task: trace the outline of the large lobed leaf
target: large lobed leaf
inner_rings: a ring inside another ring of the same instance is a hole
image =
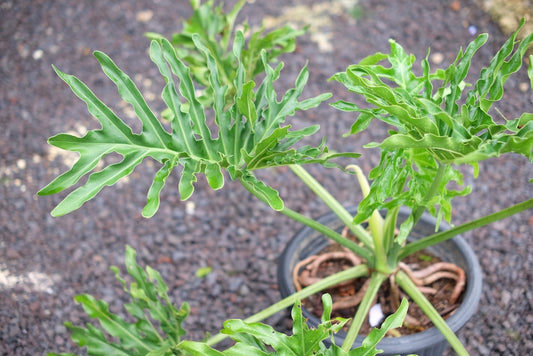
[[[273,84],[279,77],[283,63],[272,69],[266,51],[261,51],[261,59],[266,72],[263,80],[258,84],[245,80],[246,70],[241,60],[243,54],[244,36],[238,31],[233,46],[233,55],[238,65],[233,85],[235,92],[231,101],[226,100],[228,86],[221,82],[217,61],[197,34],[192,36],[198,51],[204,55],[209,73],[209,84],[214,94],[213,107],[216,129],[207,125],[206,110],[197,98],[190,68],[179,58],[170,42],[164,39],[151,42],[150,57],[157,66],[166,83],[161,95],[172,114],[171,132],[167,131],[151,110],[132,80],[104,53],[96,52],[95,56],[107,76],[115,83],[122,98],[132,106],[142,125],[141,133],[137,134],[78,79],[57,69],[56,71],[78,97],[86,103],[89,111],[101,124],[101,129],[89,131],[83,138],[63,133],[49,139],[49,143],[59,148],[80,153],[80,157],[70,170],[58,177],[40,191],[39,195],[55,194],[73,186],[84,176],[88,174],[88,180],[68,195],[51,213],[55,216],[67,214],[95,196],[103,187],[111,185],[132,172],[145,158],[150,157],[162,164],[149,190],[143,216],[150,217],[157,211],[161,192],[166,180],[176,167],[181,166],[179,192],[183,201],[192,195],[197,175],[203,173],[212,189],[220,189],[224,183],[223,170],[227,170],[232,179],[238,179],[274,209],[283,209],[283,203],[276,191],[256,179],[253,170],[280,165],[318,162],[328,165],[327,161],[340,154],[329,154],[326,146],[293,148],[301,139],[314,133],[319,128],[314,126],[293,132],[285,120],[297,111],[312,108],[328,98],[330,93],[299,101],[309,75],[306,66],[298,75],[294,88],[289,90],[279,99]],[[104,163],[104,158],[113,152],[123,156],[121,161],[105,166],[99,171],[93,172],[99,163]]]
[[[370,193],[360,205],[356,222],[367,220],[374,210],[388,209],[405,204],[414,211],[423,206],[440,219],[451,217],[451,199],[456,196],[469,194],[470,189],[452,190],[447,183],[454,181],[462,186],[462,174],[451,164],[471,163],[476,169],[479,161],[511,152],[523,155],[533,161],[533,114],[525,113],[518,118],[493,118],[493,105],[503,98],[503,87],[509,76],[521,68],[524,54],[533,41],[533,33],[519,41],[515,40],[518,29],[503,45],[486,68],[482,70],[478,80],[471,86],[465,82],[474,55],[487,40],[488,35],[482,34],[470,43],[464,52],[460,50],[455,61],[446,68],[431,73],[427,56],[421,63],[423,75],[417,76],[413,73],[414,56],[407,54],[395,41],[390,40],[390,54],[378,53],[363,60],[358,64],[349,66],[345,72],[338,73],[332,77],[352,92],[362,95],[371,106],[365,107],[342,100],[332,105],[343,111],[354,111],[360,113],[350,132],[355,134],[367,128],[371,120],[378,119],[392,126],[391,134],[380,143],[371,143],[366,147],[380,147],[382,154],[381,162],[369,175],[374,180]],[[413,221],[408,219],[403,227],[401,237],[412,225]],[[437,187],[433,186],[437,176],[441,179]],[[532,79],[531,66],[528,72]],[[386,60],[389,66],[381,64]]]

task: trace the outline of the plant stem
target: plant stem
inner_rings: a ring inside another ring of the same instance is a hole
[[[410,255],[427,247],[449,239],[455,236],[463,233],[489,224],[513,215],[528,209],[533,208],[533,198],[491,214],[487,215],[483,217],[444,231],[439,232],[435,234],[410,243],[402,248],[399,254],[399,259],[402,259],[409,255]]]
[[[452,347],[459,356],[468,356],[469,354],[458,338],[438,312],[423,294],[419,291],[417,287],[404,272],[400,270],[396,275],[395,279],[398,284],[413,300],[423,311],[441,332]]]
[[[396,229],[397,219],[400,208],[399,206],[393,208],[389,211],[387,213],[386,217],[384,221],[383,234],[383,242],[388,258],[392,257],[391,252],[394,245],[395,229]]]
[[[362,264],[327,277],[318,282],[311,285],[297,292],[266,308],[244,320],[245,322],[249,323],[258,322],[265,319],[270,316],[275,314],[280,311],[289,307],[293,306],[295,302],[306,298],[325,289],[350,279],[364,277],[369,275],[369,270],[367,266]],[[225,339],[228,335],[220,333],[207,340],[207,345],[213,345]]]
[[[284,207],[280,212],[292,219],[297,221],[323,234],[334,241],[349,249],[357,255],[362,258],[366,260],[372,265],[374,259],[372,253],[365,248],[360,246],[356,243],[346,238],[334,230],[327,227],[328,226],[323,225],[316,221],[288,208]]]
[[[422,202],[422,205],[418,206],[415,212],[412,213],[413,219],[413,226],[415,226],[418,221],[421,217],[426,209],[426,203],[431,200],[432,197],[438,193],[438,189],[444,177],[445,172],[448,164],[443,164],[438,161],[438,169],[432,184],[430,188],[427,192]]]
[[[329,238],[347,248],[360,257],[365,259],[373,267],[374,259],[373,254],[365,248],[346,238],[337,232],[321,224],[316,221],[285,207],[278,211],[280,212],[294,220],[295,220],[325,235]],[[243,181],[240,181],[246,189],[260,200],[266,203],[263,197],[259,196],[255,190],[251,188],[251,186]],[[339,204],[340,208],[348,214],[349,218],[349,226],[353,226],[351,215]],[[331,198],[336,202],[336,201],[332,196]],[[319,183],[315,181],[317,185]]]
[[[353,224],[353,217],[333,196],[300,165],[288,165],[292,170],[314,193],[326,203],[326,204],[339,218],[357,237],[366,247],[373,248],[373,243],[372,238],[368,232],[360,225]]]
[[[376,270],[387,274],[392,272],[392,271],[388,264],[388,257],[385,249],[383,237],[383,233],[379,234],[379,236],[376,232],[376,235],[372,234],[375,248],[374,246],[375,260],[375,268]],[[373,214],[378,214],[377,211],[374,211]],[[381,232],[383,229],[381,226]]]
[[[387,275],[379,272],[374,272],[371,276],[369,287],[364,295],[362,300],[358,307],[357,311],[352,322],[342,346],[342,349],[347,353],[350,351],[362,325],[366,316],[367,316],[369,311],[382,283],[387,279]]]
[[[384,221],[378,210],[374,210],[368,220],[370,232],[374,246],[375,260],[375,269],[384,273],[389,273],[391,272],[387,262],[388,261],[384,238]],[[368,181],[361,168],[356,165],[351,165],[347,167],[353,170],[356,174],[364,198],[366,198],[370,191],[370,187]]]

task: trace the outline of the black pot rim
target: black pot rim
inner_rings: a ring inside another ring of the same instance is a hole
[[[455,333],[463,327],[476,311],[481,296],[482,286],[482,272],[477,257],[472,249],[460,234],[447,241],[459,252],[465,264],[464,268],[467,279],[467,284],[462,303],[454,314],[445,321]],[[412,352],[421,348],[426,348],[429,344],[447,343],[443,335],[435,326],[420,333],[394,338],[384,338],[377,347],[387,353],[400,354]],[[300,249],[301,244],[311,235],[322,236],[314,230],[308,227],[304,227],[296,233],[287,245],[282,254],[278,266],[278,285],[283,298],[293,293],[295,289],[291,279],[294,256]],[[339,220],[334,213],[329,213],[316,220],[326,225],[336,222],[340,224]],[[303,313],[311,325],[317,326],[321,320],[303,307]],[[437,221],[430,214],[424,214],[414,230],[418,228],[419,224],[430,224],[434,227]],[[335,340],[338,344],[344,340],[345,332],[340,332],[335,335]],[[365,336],[358,335],[353,347],[360,346]],[[448,225],[442,222],[439,226],[439,231],[450,229]],[[409,210],[401,209],[400,215],[408,216]],[[356,208],[349,208],[348,211],[352,214],[356,214]]]

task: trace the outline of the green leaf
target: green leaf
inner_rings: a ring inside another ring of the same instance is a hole
[[[253,90],[255,84],[252,80],[243,86],[243,91],[241,96],[237,98],[237,104],[239,109],[247,119],[251,122],[252,126],[254,126],[257,120],[257,112],[254,103],[255,96]]]
[[[167,160],[155,176],[147,196],[147,203],[144,208],[142,213],[143,217],[149,218],[153,216],[158,209],[160,201],[159,195],[166,181],[172,170],[176,166],[176,162],[173,160]]]
[[[408,301],[404,298],[401,303],[397,311],[393,314],[386,318],[386,320],[382,323],[381,328],[374,328],[364,340],[361,347],[357,349],[357,352],[350,353],[350,355],[367,356],[373,356],[382,352],[382,350],[376,349],[377,345],[385,336],[388,331],[397,328],[401,327],[404,319],[407,313],[408,307]]]
[[[261,52],[262,64],[267,73],[258,86],[252,81],[245,81],[245,65],[242,61],[244,38],[242,32],[237,32],[233,48],[237,66],[233,94],[229,93],[228,85],[223,81],[217,60],[198,34],[192,34],[191,39],[198,53],[203,55],[207,64],[208,85],[216,95],[213,102],[216,128],[207,126],[205,108],[198,99],[191,69],[178,56],[176,51],[166,39],[151,42],[150,56],[165,80],[162,97],[169,110],[171,132],[167,131],[152,112],[131,79],[115,65],[109,57],[100,52],[94,53],[107,76],[115,83],[122,98],[132,106],[142,126],[142,132],[137,134],[102,102],[77,78],[56,70],[58,74],[87,105],[89,112],[102,124],[100,129],[90,131],[82,138],[60,133],[48,141],[59,148],[80,153],[80,157],[70,170],[58,177],[40,191],[40,195],[54,194],[75,186],[82,176],[89,175],[86,182],[72,191],[52,212],[53,216],[63,215],[77,209],[100,192],[103,187],[111,185],[132,172],[147,156],[162,164],[147,194],[147,202],[142,216],[152,217],[160,205],[160,195],[167,179],[177,166],[182,166],[178,188],[182,201],[191,197],[198,174],[204,174],[211,189],[221,189],[224,184],[223,170],[228,170],[231,179],[238,179],[276,210],[284,206],[276,192],[252,176],[250,171],[285,164],[319,163],[330,167],[329,159],[340,156],[354,156],[349,153],[333,155],[327,154],[327,147],[322,143],[317,147],[293,148],[299,141],[317,131],[318,127],[314,125],[294,131],[284,122],[297,111],[311,109],[331,96],[325,94],[299,101],[309,76],[305,66],[296,79],[295,88],[288,90],[279,101],[273,84],[279,77],[283,64],[271,68],[266,50]],[[119,154],[123,160],[106,166],[105,157],[111,154]],[[102,163],[105,168],[95,172],[97,165]],[[228,95],[234,98],[227,102]]]
[[[447,163],[460,162],[464,160],[464,157],[478,147],[480,140],[479,138],[475,136],[470,140],[459,141],[451,137],[438,136],[430,134],[426,134],[419,139],[414,139],[411,135],[405,134],[398,134],[389,137],[382,142],[380,146],[384,149],[424,149],[431,150],[432,154],[436,156],[440,162]]]
[[[223,351],[216,351],[205,343],[190,341],[183,341],[178,345],[178,349],[186,351],[194,355],[233,356],[246,356],[250,355],[259,356],[273,355],[302,356],[320,355],[325,356],[359,356],[374,355],[378,353],[376,349],[377,344],[385,335],[388,330],[401,326],[408,307],[407,300],[403,300],[398,310],[383,322],[381,329],[372,330],[363,342],[362,346],[346,352],[334,343],[328,348],[324,345],[323,341],[340,330],[347,321],[339,318],[331,320],[329,316],[332,304],[331,297],[327,292],[322,298],[324,306],[324,311],[321,324],[314,328],[308,326],[302,312],[301,302],[297,301],[292,308],[291,315],[293,322],[293,335],[288,335],[275,331],[271,326],[260,323],[248,323],[238,319],[226,320],[222,332],[228,335],[235,341],[235,345]]]
[[[134,324],[130,324],[126,322],[118,316],[111,313],[106,302],[98,300],[89,295],[85,294],[76,296],[75,300],[82,305],[87,315],[93,318],[98,319],[103,329],[111,335],[120,339],[121,348],[128,349],[135,349],[141,352],[146,353],[154,346],[151,342],[147,342],[141,338]]]
[[[408,55],[400,45],[393,40],[389,40],[391,50],[389,58],[391,64],[391,68],[392,76],[395,82],[402,88],[408,90],[412,90],[411,86],[413,82],[416,82],[415,76],[412,71],[412,67],[415,61],[414,55]]]
[[[455,62],[448,67],[445,72],[446,73],[446,77],[443,87],[449,82],[449,94],[445,97],[446,106],[446,110],[451,116],[456,115],[458,108],[457,101],[460,97],[464,87],[462,84],[467,75],[473,56],[479,48],[485,44],[488,38],[488,34],[482,34],[469,44],[464,54],[461,49],[455,61]]]
[[[75,296],[75,300],[82,305],[88,316],[97,320],[101,328],[88,324],[84,327],[73,326],[70,322],[64,323],[72,332],[72,340],[81,347],[86,346],[88,354],[92,356],[105,355],[138,355],[165,356],[169,355],[185,334],[182,324],[189,312],[189,306],[185,304],[179,309],[172,305],[168,296],[168,288],[157,271],[147,266],[145,270],[136,263],[136,252],[130,246],[126,246],[126,265],[129,275],[135,280],[129,286],[125,279],[121,277],[117,267],[111,267],[117,279],[131,299],[131,303],[123,305],[127,312],[134,318],[136,322],[128,322],[121,317],[111,312],[107,303],[87,294]],[[117,339],[112,341],[111,336]]]
[[[179,344],[179,348],[184,350],[192,355],[197,355],[216,356],[220,356],[224,355],[223,353],[216,350],[203,343],[196,342],[190,341],[183,341],[183,342]]]
[[[494,120],[492,105],[503,98],[503,87],[506,80],[521,67],[526,50],[533,42],[533,33],[520,41],[516,41],[516,31],[496,54],[487,68],[483,69],[473,88],[466,82],[474,55],[487,41],[487,34],[480,35],[469,44],[464,52],[460,49],[454,62],[445,69],[430,70],[428,59],[421,61],[423,76],[417,76],[412,67],[416,59],[408,54],[394,41],[390,41],[390,54],[378,53],[348,67],[345,72],[335,74],[331,79],[343,84],[349,91],[364,96],[368,106],[342,101],[332,105],[340,110],[357,113],[358,117],[351,129],[351,134],[356,134],[367,128],[372,120],[378,119],[391,126],[390,135],[381,142],[366,144],[366,148],[379,147],[382,151],[382,158],[379,165],[371,173],[370,179],[374,179],[370,193],[360,204],[355,222],[361,222],[369,218],[374,210],[391,209],[403,205],[415,212],[401,227],[400,241],[406,237],[419,215],[420,209],[426,209],[437,217],[437,223],[443,218],[449,221],[451,217],[451,201],[453,197],[469,194],[470,188],[457,187],[454,191],[447,184],[452,181],[462,185],[462,175],[449,165],[467,163],[476,168],[479,161],[511,152],[523,155],[533,161],[533,114],[525,113],[516,119]],[[447,166],[437,178],[438,166]],[[460,100],[465,103],[459,108]]]
[[[529,57],[529,64],[527,67],[527,74],[529,77],[529,87],[533,89],[533,54],[530,54]]]
[[[202,278],[206,276],[210,273],[212,272],[212,267],[202,267],[197,269],[195,274],[197,278]]]
[[[164,129],[161,124],[146,103],[142,95],[130,78],[116,66],[114,62],[104,53],[97,51],[94,54],[97,60],[99,61],[103,71],[116,85],[119,93],[122,99],[131,104],[137,116],[142,121],[143,128],[142,142],[157,143],[159,148],[165,148],[169,147],[171,141],[171,137]]]
[[[291,336],[276,332],[272,327],[259,323],[247,323],[240,320],[229,320],[224,323],[224,332],[234,336],[240,341],[239,334],[252,335],[263,343],[269,345],[280,355],[311,355],[320,349],[320,344],[322,340],[329,336],[328,329],[320,326],[316,329],[309,329],[302,315],[301,308],[301,303],[296,303],[292,310],[293,324],[293,335]]]
[[[247,174],[242,176],[241,175],[240,180],[244,187],[250,191],[257,197],[261,200],[269,205],[273,209],[279,211],[284,208],[284,204],[280,197],[278,192],[272,188],[268,187],[262,182],[258,180],[255,176],[250,173]]]
[[[98,329],[88,323],[87,328],[82,328],[74,326],[70,323],[64,323],[72,333],[72,340],[81,347],[87,346],[88,355],[95,356],[115,355],[120,356],[134,356],[139,354],[134,351],[130,353],[129,351],[118,344],[110,343],[100,329]]]
[[[132,152],[123,156],[123,160],[118,163],[110,165],[105,168],[101,171],[91,174],[86,184],[69,194],[52,212],[52,216],[61,216],[79,208],[85,202],[93,198],[100,190],[106,186],[110,186],[116,183],[120,179],[132,173],[135,167],[142,162],[145,157],[145,152]],[[104,155],[99,155],[102,160]],[[73,168],[78,168],[78,166],[73,166]],[[107,151],[106,154],[111,152]],[[91,152],[91,158],[93,152]]]
[[[215,64],[218,69],[221,85],[229,87],[226,102],[233,102],[236,89],[234,84],[240,61],[243,65],[243,72],[242,81],[247,82],[254,81],[257,76],[265,71],[261,57],[261,52],[266,51],[269,63],[275,61],[281,54],[294,51],[296,38],[305,33],[305,30],[295,30],[289,25],[279,28],[267,33],[261,28],[256,31],[252,31],[246,22],[236,24],[237,17],[246,1],[242,0],[236,2],[232,10],[226,14],[221,3],[216,6],[213,0],[204,2],[191,0],[192,16],[183,23],[183,29],[179,32],[172,35],[172,44],[175,48],[179,58],[183,60],[191,69],[192,76],[202,93],[199,97],[199,101],[208,106],[212,105],[215,99],[213,88],[209,86],[208,62],[199,47],[198,42],[207,49]],[[249,40],[247,45],[237,57],[233,56],[228,47],[239,35],[238,28],[245,32]],[[153,33],[146,33],[147,37],[161,42],[165,36]]]

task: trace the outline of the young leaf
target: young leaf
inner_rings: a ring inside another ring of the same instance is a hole
[[[328,320],[329,327],[321,324],[317,329],[310,329],[307,325],[301,310],[301,302],[296,302],[293,308],[291,315],[293,319],[293,335],[289,336],[282,333],[277,332],[269,326],[261,323],[249,323],[239,320],[229,320],[224,323],[224,328],[223,332],[228,334],[239,343],[247,342],[252,344],[251,346],[261,345],[258,348],[264,353],[266,349],[264,345],[270,345],[279,355],[312,355],[324,348],[322,341],[329,336],[329,329],[331,325]],[[227,352],[231,352],[230,348]]]
[[[70,322],[66,322],[65,325],[72,333],[71,338],[79,347],[87,346],[88,354],[92,356],[105,356],[109,355],[126,356],[133,356],[136,355],[118,344],[109,343],[103,332],[99,329],[89,324],[84,328],[73,326]],[[57,354],[49,353],[48,356]],[[63,356],[66,354],[60,354]],[[74,355],[73,353],[68,355]]]
[[[185,334],[182,324],[189,312],[188,304],[183,304],[180,310],[172,305],[167,293],[168,289],[158,272],[147,266],[144,271],[136,262],[136,252],[128,245],[126,251],[126,266],[129,274],[135,281],[128,286],[127,282],[120,275],[117,267],[112,267],[117,279],[123,286],[125,292],[131,297],[131,303],[124,305],[126,311],[137,321],[128,322],[110,311],[107,303],[86,294],[76,296],[75,300],[82,305],[86,313],[92,318],[97,319],[102,329],[87,323],[86,327],[73,326],[70,322],[64,323],[72,332],[72,340],[81,347],[87,346],[87,353],[91,356],[118,355],[125,355],[134,356],[138,355],[165,356],[176,354],[172,351]],[[107,335],[117,338],[119,342],[110,341]],[[155,326],[154,321],[159,322],[159,329]]]
[[[288,25],[266,33],[263,27],[252,31],[247,23],[236,25],[235,21],[246,0],[239,0],[228,14],[223,11],[221,3],[216,7],[214,1],[210,0],[203,3],[197,0],[191,0],[193,14],[187,21],[183,21],[183,28],[181,32],[173,34],[171,42],[179,57],[190,67],[193,78],[201,92],[199,100],[203,105],[211,106],[216,97],[209,83],[209,73],[207,60],[203,53],[199,51],[198,42],[202,43],[203,47],[207,48],[214,61],[219,72],[220,82],[223,86],[228,86],[228,95],[225,99],[231,102],[236,89],[234,83],[239,66],[238,57],[243,65],[243,74],[242,81],[247,83],[255,80],[256,76],[264,72],[264,66],[260,56],[264,50],[267,54],[268,63],[275,61],[281,54],[294,51],[295,47],[295,39],[305,33],[305,30],[296,30]],[[247,47],[242,49],[242,55],[234,57],[228,48],[232,38],[235,39],[240,33],[235,28],[241,28],[249,39]],[[147,38],[160,41],[165,37],[156,33],[146,33]]]
[[[343,100],[333,105],[340,110],[358,112],[359,116],[352,126],[351,133],[357,133],[365,129],[374,118],[393,126],[389,136],[379,143],[371,143],[365,147],[379,147],[382,151],[382,158],[379,166],[372,171],[370,178],[374,179],[370,193],[359,206],[356,222],[361,222],[369,218],[374,210],[390,209],[404,204],[417,213],[422,207],[437,216],[437,221],[451,218],[451,199],[458,195],[467,195],[470,191],[469,187],[452,191],[447,184],[452,181],[462,184],[462,175],[450,165],[466,163],[476,167],[479,161],[511,152],[521,154],[533,161],[533,114],[525,113],[520,118],[508,119],[502,124],[492,118],[490,108],[503,97],[503,86],[508,77],[520,69],[525,51],[533,42],[533,33],[519,41],[515,41],[519,28],[500,49],[487,67],[482,70],[478,81],[467,91],[469,85],[465,82],[474,54],[487,42],[487,34],[481,35],[471,42],[464,52],[460,50],[454,62],[445,69],[439,69],[431,74],[427,57],[422,63],[423,76],[417,77],[412,69],[415,57],[407,55],[396,42],[390,40],[391,52],[385,55],[380,53],[348,67],[345,72],[336,74],[331,78],[341,83],[350,91],[363,96],[370,105],[366,108]],[[400,241],[405,237],[417,218],[413,215],[401,227]],[[459,109],[458,103],[461,99],[465,102]],[[390,66],[381,65],[386,60]]]
[[[402,300],[401,304],[398,310],[384,321],[380,329],[373,330],[365,339],[361,347],[355,348],[347,352],[340,347],[333,343],[328,348],[324,345],[323,341],[341,329],[347,321],[342,319],[330,320],[330,314],[332,303],[330,294],[325,293],[323,297],[324,311],[321,324],[314,328],[309,328],[302,314],[301,302],[296,302],[291,313],[293,321],[293,334],[289,336],[275,330],[270,326],[260,323],[247,323],[241,320],[229,320],[225,322],[222,332],[229,335],[235,341],[235,345],[223,351],[216,351],[205,343],[190,341],[183,341],[178,345],[178,349],[187,351],[195,355],[205,355],[220,356],[224,355],[233,356],[237,355],[248,356],[286,355],[291,356],[365,356],[378,354],[380,351],[376,349],[378,343],[385,335],[390,330],[401,326],[407,311],[408,304],[406,299]]]
[[[354,355],[363,356],[373,356],[382,352],[382,350],[377,349],[378,344],[385,336],[388,331],[397,328],[401,327],[404,319],[407,313],[408,307],[408,300],[403,298],[398,309],[396,312],[385,319],[380,328],[374,328],[364,340],[361,347],[357,349],[359,352],[353,352]]]
[[[126,349],[134,349],[141,354],[146,353],[150,350],[156,347],[156,345],[153,340],[147,340],[140,335],[136,325],[125,322],[123,319],[109,311],[107,303],[101,300],[97,300],[93,297],[85,294],[76,296],[75,300],[82,305],[87,315],[92,318],[97,319],[104,330],[111,335],[120,339],[120,347]]]

